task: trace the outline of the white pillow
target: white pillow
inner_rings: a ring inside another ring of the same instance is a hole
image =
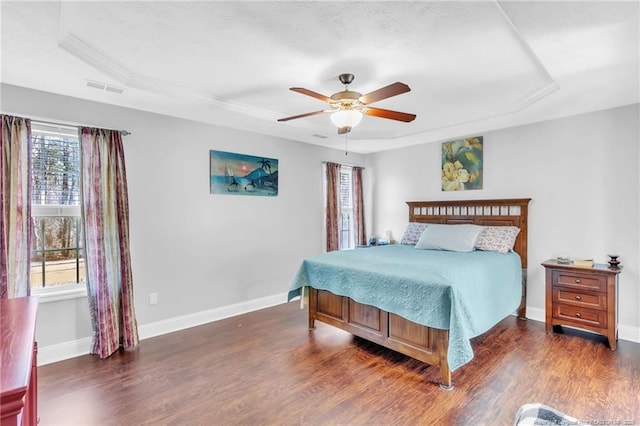
[[[462,252],[470,252],[474,250],[476,241],[484,227],[471,224],[447,225],[436,224],[426,228],[423,232],[415,247],[417,249],[421,249],[444,250]]]
[[[410,222],[407,226],[400,243],[405,244],[415,245],[418,241],[420,237],[429,224],[426,223]]]
[[[512,226],[486,226],[477,238],[476,245],[476,249],[487,251],[495,251],[501,253],[506,253],[513,250],[516,238],[520,231],[519,228]]]

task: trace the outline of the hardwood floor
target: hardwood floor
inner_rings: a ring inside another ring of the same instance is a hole
[[[437,384],[439,373],[436,369],[321,323],[311,332],[307,330],[306,310],[301,312],[298,303],[290,303],[143,341],[133,351],[122,351],[103,361],[88,355],[38,368],[40,425],[287,425],[291,424],[320,425],[420,425],[435,424],[512,425],[518,407],[528,402],[542,402],[586,422],[621,422],[600,424],[640,424],[640,344],[620,340],[615,353],[606,346],[604,338],[572,330],[546,335],[543,323],[508,317],[487,333],[473,340],[475,359],[453,373],[454,391],[444,391]]]

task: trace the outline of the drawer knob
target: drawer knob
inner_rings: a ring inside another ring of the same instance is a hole
[[[575,316],[579,318],[581,317],[581,314],[580,313],[576,313]]]
[[[581,297],[578,295],[577,296],[576,294],[575,299],[579,301],[581,300]]]
[[[575,283],[580,284],[581,282],[581,280],[579,279],[575,279]]]

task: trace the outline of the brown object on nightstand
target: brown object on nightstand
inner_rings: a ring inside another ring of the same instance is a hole
[[[618,276],[623,267],[612,268],[604,264],[596,264],[592,267],[581,267],[570,264],[560,264],[555,260],[551,259],[542,263],[546,271],[546,316],[545,327],[548,334],[554,326],[564,325],[579,328],[603,335],[607,337],[610,348],[615,351],[617,345],[618,287]]]

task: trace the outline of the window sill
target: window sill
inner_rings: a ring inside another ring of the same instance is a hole
[[[31,296],[37,296],[39,303],[46,303],[65,300],[81,298],[87,296],[87,291],[85,282],[80,284],[68,285],[61,288],[54,288],[32,289]]]

